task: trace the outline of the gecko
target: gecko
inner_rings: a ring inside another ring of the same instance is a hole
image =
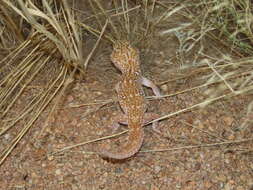
[[[141,147],[143,143],[144,135],[143,125],[148,122],[155,118],[157,118],[158,114],[152,113],[146,113],[147,108],[147,104],[142,86],[143,85],[151,88],[156,96],[161,96],[160,90],[153,82],[146,78],[142,76],[140,65],[140,58],[139,53],[137,49],[131,46],[130,42],[121,40],[122,41],[116,41],[113,46],[113,50],[111,54],[111,60],[116,67],[121,71],[121,77],[120,82],[116,85],[116,89],[120,106],[123,112],[123,113],[118,115],[114,118],[114,122],[116,129],[119,125],[119,123],[123,124],[127,124],[129,129],[129,134],[127,143],[121,147],[119,151],[112,151],[105,149],[99,149],[99,155],[103,157],[114,159],[125,159],[130,157],[137,153]],[[153,122],[153,128],[157,127],[157,122]]]

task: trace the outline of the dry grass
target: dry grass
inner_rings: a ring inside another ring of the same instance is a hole
[[[175,14],[183,15],[186,21],[172,28],[168,24],[168,29],[163,29],[160,34],[163,36],[175,35],[179,41],[178,58],[181,69],[181,75],[180,79],[186,79],[197,75],[201,76],[202,84],[190,89],[185,89],[182,93],[197,89],[203,89],[210,98],[199,104],[202,107],[220,99],[229,98],[240,95],[248,95],[252,94],[253,87],[252,80],[253,73],[252,42],[253,37],[252,32],[252,24],[250,20],[252,17],[252,5],[251,1],[235,1],[231,0],[221,1],[217,0],[211,1],[199,1],[197,0],[190,3],[186,2],[177,6],[171,11],[166,14],[169,15]],[[206,40],[216,41],[222,47],[226,47],[232,54],[224,53],[222,48],[218,48],[211,43],[209,47],[206,47]],[[191,64],[184,64],[185,57],[194,54],[194,58]],[[218,55],[215,57],[208,54],[208,49],[211,49]],[[252,102],[248,107],[248,118],[252,113]],[[244,123],[240,128],[245,129],[248,124]],[[166,3],[164,0],[164,7],[166,7]]]
[[[11,23],[19,22],[13,19],[18,17],[20,23],[28,23],[32,28],[27,39],[24,41],[22,34],[19,30],[13,30],[11,34],[22,42],[16,48],[14,43],[14,48],[0,63],[0,68],[1,77],[0,81],[1,89],[0,94],[1,120],[1,126],[0,135],[5,134],[19,123],[23,126],[18,130],[17,135],[3,148],[1,148],[0,165],[22,138],[33,125],[43,111],[54,98],[58,95],[58,100],[73,80],[74,75],[78,70],[82,75],[84,72],[82,53],[82,49],[79,29],[75,23],[73,14],[65,0],[60,5],[53,1],[43,1],[42,6],[36,3],[19,1],[15,4],[8,1],[2,1],[2,9],[11,9],[13,17],[9,15],[8,20],[3,20],[7,26]],[[29,101],[28,105],[23,105],[18,114],[13,114],[13,109],[19,107],[19,101],[25,99]],[[39,81],[47,75],[47,80],[43,87],[43,90],[36,87]],[[52,111],[54,111],[57,104],[57,99]],[[2,40],[2,47],[5,47],[5,42]],[[29,93],[29,98],[24,95]]]

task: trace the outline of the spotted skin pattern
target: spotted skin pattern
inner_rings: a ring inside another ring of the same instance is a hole
[[[144,132],[142,126],[149,121],[155,118],[157,118],[157,114],[149,113],[145,113],[147,109],[147,103],[144,96],[144,92],[141,85],[149,86],[154,92],[156,96],[161,96],[159,89],[149,80],[141,75],[140,63],[138,50],[132,47],[129,42],[125,41],[119,41],[114,44],[113,51],[111,55],[111,59],[114,64],[122,73],[121,79],[119,83],[117,84],[116,89],[118,96],[119,103],[125,115],[120,114],[114,119],[116,126],[120,123],[128,124],[129,132],[128,142],[121,148],[117,151],[111,151],[104,149],[100,149],[99,154],[103,157],[115,159],[125,159],[134,155],[141,147],[143,142],[144,136]],[[157,123],[153,123],[154,128]]]

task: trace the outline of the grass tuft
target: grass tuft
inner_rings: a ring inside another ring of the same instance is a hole
[[[23,40],[24,37],[19,30],[13,31],[13,35],[21,41],[20,45],[13,49],[0,63],[0,72],[2,77],[0,79],[0,114],[1,120],[0,137],[11,130],[17,134],[1,148],[0,159],[0,164],[2,164],[6,158],[27,132],[52,100],[57,96],[52,109],[51,114],[55,109],[65,90],[74,79],[74,75],[78,72],[84,75],[84,69],[81,43],[79,27],[75,22],[75,18],[69,6],[65,0],[60,3],[56,1],[44,1],[40,4],[35,2],[30,1],[26,2],[19,0],[17,4],[5,0],[0,4],[7,9],[13,10],[11,14],[28,23],[31,27],[27,39]],[[13,116],[14,108],[20,111]],[[22,108],[21,101],[27,102]],[[40,83],[44,77],[44,84]],[[17,128],[18,124],[22,127]],[[44,87],[37,87],[42,85]]]

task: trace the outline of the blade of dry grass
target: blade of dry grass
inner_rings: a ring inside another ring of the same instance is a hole
[[[104,27],[103,27],[99,37],[94,46],[92,50],[89,54],[84,64],[85,68],[87,68],[89,62],[91,57],[92,57],[92,56],[100,41],[101,40],[107,26],[108,22],[108,19],[104,25]]]
[[[251,139],[243,139],[231,141],[220,142],[216,143],[207,144],[193,145],[180,147],[172,148],[159,149],[151,150],[144,150],[139,152],[142,152],[148,153],[151,152],[163,152],[172,151],[188,149],[198,148],[209,147],[221,146],[235,144],[239,144],[248,142],[253,141],[253,138],[249,138]]]

